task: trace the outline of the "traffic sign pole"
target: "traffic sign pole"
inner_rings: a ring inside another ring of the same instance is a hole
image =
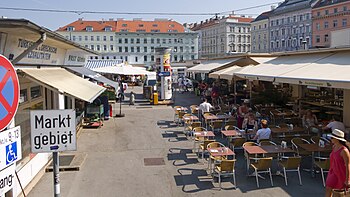
[[[59,166],[59,156],[58,152],[53,152],[53,171],[54,187],[54,197],[60,197],[60,183]]]

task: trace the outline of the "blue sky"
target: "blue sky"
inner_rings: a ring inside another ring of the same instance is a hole
[[[174,0],[170,1],[162,0],[126,0],[122,1],[110,0],[96,0],[94,1],[88,0],[18,0],[2,0],[0,3],[0,7],[32,8],[41,9],[75,10],[102,11],[125,12],[136,12],[187,13],[220,13],[260,5],[278,2],[284,0],[199,0]],[[25,18],[31,20],[37,24],[48,28],[54,30],[78,19],[82,17],[87,20],[96,20],[114,18],[122,18],[127,19],[138,18],[142,18],[145,20],[151,20],[155,18],[170,18],[181,23],[186,23],[199,22],[211,16],[165,16],[143,15],[122,15],[100,14],[84,14],[80,15],[71,13],[60,13],[38,12],[20,11],[4,10],[0,9],[0,16],[4,16],[10,18]],[[270,5],[262,7],[238,12],[235,14],[243,14],[255,17],[262,12],[270,10]]]

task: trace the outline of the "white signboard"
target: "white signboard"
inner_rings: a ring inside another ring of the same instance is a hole
[[[7,192],[12,189],[15,183],[15,164],[13,164],[9,166],[1,171],[0,172],[0,196],[4,195]]]
[[[17,127],[0,132],[0,170],[1,170],[14,163],[22,158],[21,141],[21,131],[19,126],[17,126]]]
[[[34,110],[30,112],[31,122],[31,149],[33,153],[52,152],[68,151],[72,151],[76,150],[76,136],[75,111],[71,109],[66,110]]]

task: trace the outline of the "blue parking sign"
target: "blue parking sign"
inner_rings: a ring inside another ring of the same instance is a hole
[[[6,165],[10,164],[17,160],[18,156],[17,151],[17,142],[14,142],[6,146]]]

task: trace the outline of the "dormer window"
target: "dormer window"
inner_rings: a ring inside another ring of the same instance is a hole
[[[111,32],[112,31],[112,27],[110,26],[106,26],[105,29],[106,32]]]
[[[142,24],[137,25],[140,27],[144,27],[144,25]]]
[[[74,31],[75,29],[75,27],[73,26],[68,26],[67,29],[67,31]]]
[[[154,27],[158,27],[158,25],[156,24],[151,25]]]
[[[122,24],[122,27],[127,27],[127,24]]]
[[[87,26],[86,29],[87,32],[92,32],[93,31],[93,27],[91,26]]]

